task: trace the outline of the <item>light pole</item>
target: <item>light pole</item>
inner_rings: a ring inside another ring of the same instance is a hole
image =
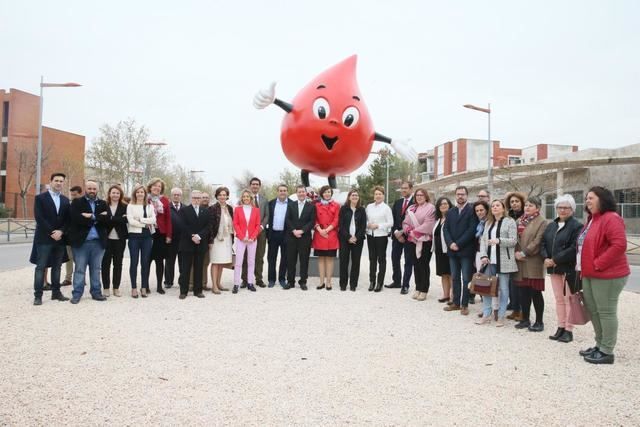
[[[488,176],[488,190],[489,194],[493,194],[493,179],[492,166],[493,168],[492,159],[492,152],[491,129],[491,123],[490,119],[491,115],[491,108],[489,103],[487,108],[479,107],[469,104],[462,105],[466,108],[486,113],[488,120]]]
[[[38,140],[37,151],[36,174],[36,195],[40,193],[41,185],[41,178],[42,156],[42,133],[43,111],[43,89],[46,87],[78,87],[83,86],[79,84],[71,82],[65,83],[45,83],[42,75],[41,77],[40,88],[40,102],[39,117]]]

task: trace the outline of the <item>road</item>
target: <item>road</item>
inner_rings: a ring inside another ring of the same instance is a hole
[[[20,243],[18,244],[4,244],[0,245],[0,272],[5,271],[24,268],[33,265],[28,262],[32,244],[30,243]],[[631,275],[624,290],[640,293],[640,266],[636,265],[631,265]],[[128,257],[128,253],[125,253],[125,257]]]

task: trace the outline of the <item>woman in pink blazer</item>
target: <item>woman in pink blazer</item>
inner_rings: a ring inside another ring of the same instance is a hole
[[[234,270],[234,285],[231,293],[237,294],[241,280],[242,267],[246,249],[247,259],[248,284],[247,288],[253,292],[257,291],[254,285],[255,278],[254,271],[255,268],[256,240],[261,230],[260,216],[260,212],[259,208],[254,206],[252,193],[248,190],[243,190],[241,194],[240,205],[235,208],[233,216],[233,223],[236,239],[236,260]]]
[[[408,255],[413,260],[416,291],[412,298],[421,301],[425,301],[430,285],[430,269],[431,249],[434,225],[435,225],[435,209],[434,205],[430,203],[430,198],[426,190],[420,188],[414,192],[414,198],[416,203],[408,208],[403,224],[403,231],[407,238],[408,251],[405,248],[405,257]]]

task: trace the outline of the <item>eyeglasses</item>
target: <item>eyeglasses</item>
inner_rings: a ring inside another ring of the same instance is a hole
[[[557,206],[556,209],[559,210],[572,210],[572,208],[568,206]]]

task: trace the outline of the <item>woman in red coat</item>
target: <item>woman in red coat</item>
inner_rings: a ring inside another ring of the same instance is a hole
[[[168,246],[171,242],[173,233],[172,227],[170,203],[168,198],[164,194],[165,184],[161,178],[152,178],[147,185],[148,203],[153,205],[156,215],[157,226],[153,235],[153,242],[151,254],[151,261],[155,262],[156,266],[157,290],[158,294],[165,294],[163,287],[164,261],[168,253]]]
[[[332,289],[331,279],[333,275],[334,261],[339,247],[338,232],[340,205],[332,200],[333,191],[329,185],[321,187],[319,192],[320,198],[316,205],[316,217],[315,232],[313,237],[312,246],[314,249],[314,255],[318,257],[318,261],[320,280],[320,284],[316,289]]]
[[[614,364],[614,349],[617,339],[618,326],[617,309],[619,297],[630,275],[630,267],[626,256],[627,242],[624,220],[617,214],[615,198],[610,190],[597,186],[591,188],[586,196],[585,209],[589,215],[586,223],[577,239],[577,259],[576,270],[581,273],[585,306],[590,313],[595,335],[595,346],[579,352],[586,362],[597,364]]]
[[[248,280],[247,289],[253,292],[257,292],[254,285],[255,279],[255,273],[254,275],[256,248],[257,244],[256,240],[261,230],[260,215],[260,210],[253,203],[253,194],[248,190],[243,190],[241,194],[240,205],[235,208],[233,215],[233,222],[236,246],[236,260],[234,270],[234,285],[231,293],[237,294],[241,281],[242,266],[246,250],[247,258],[247,264]]]

